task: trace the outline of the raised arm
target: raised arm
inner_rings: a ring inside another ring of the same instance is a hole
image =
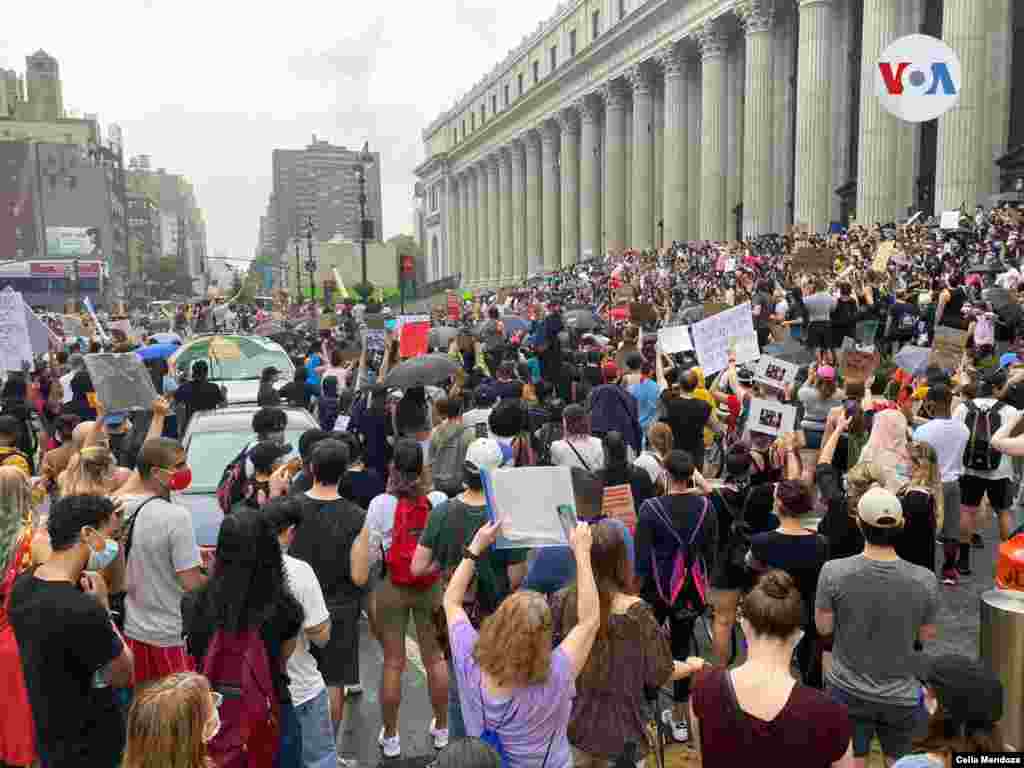
[[[159,397],[154,400],[152,407],[153,414],[149,428],[144,441],[160,437],[162,434],[166,417],[170,411],[170,403],[165,397]]]
[[[588,525],[584,523],[579,523],[569,539],[575,556],[577,568],[577,605],[578,621],[559,646],[568,657],[572,665],[574,678],[580,674],[587,660],[600,625],[600,601],[591,565],[590,554],[592,535]]]

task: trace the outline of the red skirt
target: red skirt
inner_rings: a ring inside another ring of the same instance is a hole
[[[4,698],[4,709],[3,716],[0,720],[0,763],[12,766],[30,766],[38,759],[35,748],[34,735],[34,726],[31,709],[25,685],[19,651],[13,630],[9,624],[0,629],[0,679],[7,681]]]
[[[195,667],[193,659],[188,655],[184,646],[162,647],[151,645],[129,638],[124,638],[134,657],[134,672],[133,685],[137,686],[150,681],[157,680],[177,672],[194,671]]]

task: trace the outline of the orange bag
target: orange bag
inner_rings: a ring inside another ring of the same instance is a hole
[[[999,546],[996,571],[996,586],[1001,589],[1019,591],[1024,592],[1024,533],[1018,533]]]

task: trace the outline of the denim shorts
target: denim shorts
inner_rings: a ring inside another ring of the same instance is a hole
[[[863,757],[870,753],[872,738],[877,735],[884,755],[889,758],[897,759],[910,752],[914,737],[921,733],[927,722],[927,715],[922,703],[911,706],[871,702],[827,683],[826,690],[831,699],[846,706],[853,729],[853,757]]]
[[[328,693],[326,687],[314,698],[294,708],[301,735],[301,762],[303,768],[337,768],[337,751],[329,705]]]

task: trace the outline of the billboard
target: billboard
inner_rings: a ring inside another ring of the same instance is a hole
[[[0,142],[0,166],[8,170],[0,182],[0,260],[29,259],[37,256],[37,241],[36,214],[33,203],[34,171],[30,145],[22,142]]]
[[[46,226],[47,255],[51,257],[68,257],[97,255],[101,254],[100,231],[97,227]]]
[[[34,261],[30,263],[30,276],[64,277],[66,273],[66,269],[71,266],[71,262],[48,262]],[[99,277],[101,273],[101,263],[97,261],[83,261],[79,263],[79,277]]]

